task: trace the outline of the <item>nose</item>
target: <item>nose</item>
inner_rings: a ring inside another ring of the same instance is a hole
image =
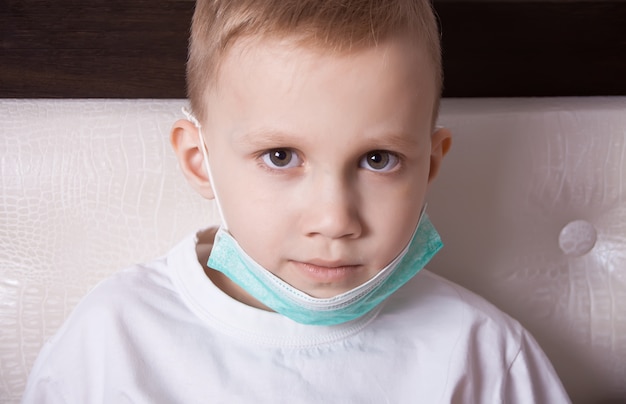
[[[353,181],[348,178],[343,179],[329,174],[325,174],[311,181],[310,192],[306,192],[306,200],[301,218],[301,225],[304,232],[307,236],[322,236],[329,239],[358,238],[364,229],[359,209],[359,196]]]

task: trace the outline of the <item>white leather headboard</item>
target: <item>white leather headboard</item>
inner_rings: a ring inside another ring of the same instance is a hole
[[[534,334],[551,359],[575,403],[626,398],[626,97],[563,99],[444,99],[440,123],[453,129],[455,142],[429,198],[429,214],[447,244],[429,268],[478,292],[520,320]],[[167,139],[171,124],[180,116],[185,100],[0,100],[0,402],[18,403],[28,373],[44,340],[54,333],[83,294],[99,280],[129,264],[162,254],[182,236],[218,219],[212,205],[196,196],[179,173]]]

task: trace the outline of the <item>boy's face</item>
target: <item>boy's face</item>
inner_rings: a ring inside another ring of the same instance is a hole
[[[449,142],[449,132],[443,128],[433,134],[432,120],[435,95],[434,73],[426,53],[398,39],[350,53],[335,54],[297,46],[291,41],[268,40],[240,41],[229,51],[222,64],[216,90],[207,95],[209,113],[202,126],[214,182],[213,188],[220,202],[231,233],[249,255],[284,281],[312,296],[323,298],[334,296],[357,286],[371,278],[394,259],[408,242],[416,226],[429,183],[435,175]],[[238,296],[239,300],[257,306],[252,298]],[[228,294],[230,285],[221,285]]]

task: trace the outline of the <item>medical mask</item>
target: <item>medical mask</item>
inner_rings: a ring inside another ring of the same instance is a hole
[[[410,242],[395,259],[370,280],[351,290],[330,298],[314,298],[288,284],[268,271],[247,254],[230,234],[222,228],[218,230],[208,262],[208,266],[221,272],[260,302],[275,311],[297,322],[312,325],[335,325],[359,318],[372,310],[420,271],[442,246],[440,237],[426,216],[424,214]]]
[[[441,239],[422,208],[418,224],[410,241],[395,259],[369,280],[353,289],[330,298],[315,298],[293,287],[267,270],[246,253],[228,231],[215,189],[213,189],[223,225],[217,231],[207,266],[223,273],[231,280],[261,303],[275,311],[297,322],[310,325],[334,325],[344,323],[359,318],[372,310],[419,272],[442,247]],[[208,175],[212,179],[207,153],[197,120],[184,110],[187,116],[198,128]]]

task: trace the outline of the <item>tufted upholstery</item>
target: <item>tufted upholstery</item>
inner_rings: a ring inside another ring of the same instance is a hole
[[[429,214],[441,233],[446,246],[429,268],[478,292],[517,318],[533,332],[553,362],[574,402],[597,402],[610,399],[626,399],[626,98],[592,98],[584,99],[444,100],[441,123],[453,129],[455,144],[429,197]],[[167,140],[171,124],[179,117],[184,100],[58,100],[0,100],[0,403],[18,402],[29,370],[44,340],[54,332],[81,297],[99,280],[126,265],[160,255],[185,234],[217,220],[212,205],[198,198],[182,179]]]

